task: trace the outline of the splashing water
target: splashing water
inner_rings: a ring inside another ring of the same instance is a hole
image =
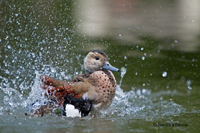
[[[171,116],[178,115],[182,112],[186,111],[185,110],[182,106],[177,104],[172,101],[169,102],[164,100],[160,100],[160,96],[163,95],[169,94],[170,95],[174,93],[175,92],[163,92],[162,94],[158,93],[151,94],[151,90],[145,89],[146,88],[140,89],[138,89],[132,88],[132,90],[128,92],[123,92],[123,91],[118,84],[116,90],[116,95],[109,109],[102,111],[101,110],[102,116],[116,117],[114,116],[126,117],[124,116],[132,117],[135,119],[144,119],[150,121],[154,120],[152,119],[157,119]],[[156,102],[155,99],[159,99]]]
[[[172,91],[160,92],[152,94],[151,95],[151,90],[144,88],[141,89],[132,87],[131,91],[126,92],[125,93],[121,87],[123,76],[126,74],[126,68],[122,67],[121,70],[121,78],[120,83],[116,88],[116,94],[114,99],[109,109],[101,111],[103,117],[104,116],[111,116],[109,117],[118,116],[123,116],[133,117],[136,119],[143,119],[147,120],[148,119],[150,121],[154,119],[162,118],[174,115],[179,115],[180,113],[185,111],[185,110],[182,106],[177,104],[172,101],[169,102],[159,98],[163,95],[169,95],[177,93]],[[156,101],[155,103],[155,99],[157,99]]]
[[[122,66],[121,71],[121,79],[119,85],[117,85],[116,90],[116,95],[111,105],[108,109],[100,111],[100,113],[99,117],[105,117],[126,116],[130,116],[132,117],[141,119],[142,118],[147,118],[152,119],[155,117],[163,117],[181,113],[180,109],[181,110],[185,111],[184,110],[181,106],[177,104],[172,101],[168,102],[163,100],[156,102],[152,99],[152,96],[155,100],[156,96],[159,100],[161,95],[166,95],[166,93],[160,94],[151,94],[151,90],[144,88],[141,89],[132,87],[131,91],[126,92],[125,93],[121,87],[122,81],[126,73],[126,68]],[[61,76],[68,79],[71,79],[71,76],[62,72],[60,74],[56,73],[56,72],[57,68],[55,68],[49,65],[47,65],[42,68],[42,71],[39,71],[35,70],[35,77],[33,81],[33,85],[31,86],[31,90],[28,94],[28,96],[23,96],[20,92],[13,88],[9,86],[9,84],[3,88],[0,89],[4,92],[4,94],[3,98],[4,104],[0,106],[0,115],[5,115],[6,112],[11,112],[8,114],[12,114],[16,112],[17,108],[21,108],[20,110],[22,114],[28,111],[31,113],[33,110],[38,108],[43,104],[49,100],[43,95],[43,92],[40,86],[40,75],[45,73],[45,74],[49,75],[50,74],[56,74],[57,78]],[[31,105],[35,102],[34,106]],[[27,86],[21,86],[22,88]],[[169,95],[172,93],[174,92],[170,92]],[[161,114],[160,112],[162,112],[162,116]]]
[[[122,80],[124,76],[126,73],[126,68],[124,67],[122,67],[120,71],[121,73],[121,77],[120,81],[119,86],[121,86]]]

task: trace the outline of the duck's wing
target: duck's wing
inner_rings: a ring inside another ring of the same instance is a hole
[[[44,85],[56,87],[69,85],[69,81],[61,81],[53,79],[45,75],[41,75],[40,78],[42,82]]]
[[[61,105],[62,105],[64,101],[64,97],[68,95],[73,97],[76,98],[81,98],[83,95],[87,97],[86,98],[93,100],[96,96],[96,90],[93,88],[95,88],[91,83],[91,79],[89,79],[89,75],[87,74],[83,74],[85,75],[77,75],[71,82],[65,81],[61,81],[53,79],[47,76],[41,76],[41,81],[43,82],[43,86],[40,87],[45,90],[45,97],[46,95],[49,99],[56,100],[60,106]]]

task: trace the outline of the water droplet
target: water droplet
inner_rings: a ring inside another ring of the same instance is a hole
[[[39,56],[42,57],[42,53],[40,52],[39,51]]]
[[[188,86],[188,89],[191,90],[193,88],[190,86]]]
[[[15,14],[16,18],[18,15],[19,14]]]
[[[142,47],[141,50],[142,51],[145,49]]]
[[[162,77],[166,77],[167,76],[167,72],[165,70],[162,74]]]
[[[188,79],[186,82],[186,84],[189,90],[191,90],[193,88],[191,87],[192,81]]]
[[[10,37],[7,35],[5,39],[6,40]]]
[[[124,59],[127,59],[127,56],[124,56]]]
[[[144,94],[148,91],[146,89],[142,89],[142,93]]]
[[[137,95],[141,95],[141,90],[139,88],[136,92]]]
[[[126,72],[126,68],[124,67],[122,67],[120,71],[121,71],[121,78],[123,78]]]
[[[51,68],[51,72],[55,73],[56,71],[56,69],[55,68]]]
[[[191,84],[191,80],[187,80],[186,82],[187,86],[190,86]]]
[[[142,60],[145,60],[145,58],[146,57],[142,56]]]
[[[32,57],[35,58],[36,57],[34,52],[33,54],[32,52]]]
[[[7,49],[11,49],[11,46],[10,45],[6,46],[9,48]]]
[[[121,37],[121,34],[118,35]]]
[[[175,43],[177,43],[177,40],[175,40]]]

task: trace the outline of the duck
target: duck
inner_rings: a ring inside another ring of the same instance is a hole
[[[62,107],[64,111],[63,115],[66,115],[65,108],[67,103],[72,105],[81,112],[81,116],[87,116],[90,112],[92,110],[99,110],[108,108],[111,104],[114,98],[117,84],[116,81],[115,77],[112,71],[118,72],[121,71],[117,68],[111,65],[108,60],[108,57],[103,51],[99,50],[93,50],[88,53],[84,59],[84,69],[88,72],[85,74],[81,74],[77,75],[70,81],[63,81],[54,79],[49,77],[45,75],[41,75],[40,77],[42,84],[41,88],[44,90],[44,95],[51,101],[49,105],[44,105],[47,107],[52,107],[52,109],[55,105],[59,107]],[[45,111],[44,106],[43,107],[38,110],[37,112],[44,113]],[[47,111],[49,113],[49,109],[46,109]]]

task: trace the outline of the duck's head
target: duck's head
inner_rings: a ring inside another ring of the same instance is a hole
[[[94,50],[90,52],[89,52],[87,56],[85,57],[84,62],[84,67],[87,71],[92,72],[106,69],[108,70],[115,71],[119,71],[119,69],[115,67],[114,67],[108,62],[108,58],[106,54],[103,52],[99,50]]]

